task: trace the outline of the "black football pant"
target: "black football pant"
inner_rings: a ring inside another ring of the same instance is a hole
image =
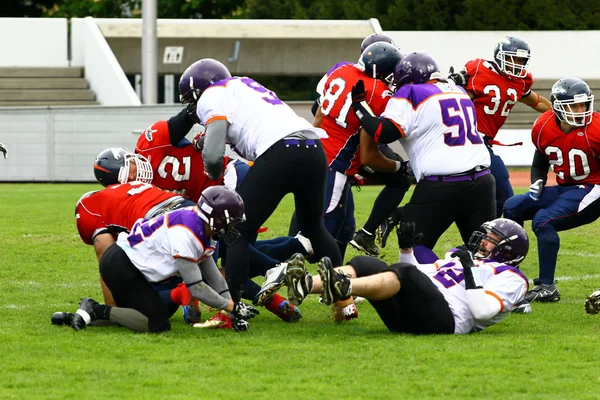
[[[334,239],[325,228],[323,221],[326,176],[328,168],[326,157],[320,140],[281,139],[256,159],[238,191],[244,201],[246,221],[236,227],[242,235],[234,245],[229,247],[225,265],[227,282],[234,302],[239,302],[242,286],[248,277],[248,244],[255,242],[258,230],[276,209],[283,197],[289,193],[293,193],[298,221],[302,235],[310,239],[316,257],[329,256],[335,265],[342,265],[341,255]]]
[[[478,230],[482,223],[496,218],[495,179],[491,173],[471,180],[452,182],[431,181],[423,179],[418,182],[410,200],[405,206],[402,215],[402,222],[415,222],[417,232],[423,233],[423,239],[418,243],[433,250],[440,236],[450,227],[452,223],[456,223],[464,243],[467,243],[473,231]]]

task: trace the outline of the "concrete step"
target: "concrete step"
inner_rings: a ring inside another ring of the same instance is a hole
[[[31,89],[88,89],[88,82],[83,78],[45,78],[41,79],[37,78],[0,78],[0,90],[9,89],[20,89],[24,90]]]
[[[6,89],[8,90],[0,90],[0,101],[28,101],[32,100],[47,101],[60,101],[58,100],[66,101],[95,100],[95,95],[92,91],[85,89],[77,90],[79,89],[62,89],[21,90]]]
[[[83,68],[79,67],[67,67],[45,68],[34,68],[12,67],[2,67],[0,70],[0,77],[6,78],[23,77],[31,78],[32,77],[39,77],[43,78],[52,77],[83,77]]]
[[[0,100],[0,107],[16,107],[39,106],[57,106],[80,105],[98,105],[100,104],[96,101],[82,100],[78,101],[74,100],[44,101],[35,100],[31,101],[6,101]]]

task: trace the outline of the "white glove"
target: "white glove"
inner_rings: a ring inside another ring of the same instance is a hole
[[[535,201],[538,201],[544,187],[544,184],[542,179],[538,179],[530,186],[529,193],[530,198]]]
[[[2,152],[4,156],[5,160],[7,157],[7,149],[5,145],[1,143],[0,144],[0,152]]]

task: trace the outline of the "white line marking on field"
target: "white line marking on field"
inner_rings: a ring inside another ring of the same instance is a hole
[[[600,253],[582,252],[565,251],[561,251],[558,256],[563,255],[574,256],[585,257],[600,258]]]

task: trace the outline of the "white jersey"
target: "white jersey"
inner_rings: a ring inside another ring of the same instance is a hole
[[[149,282],[159,282],[179,273],[175,261],[181,258],[197,263],[212,255],[214,251],[214,244],[204,231],[204,223],[191,207],[186,207],[146,221],[140,218],[133,226],[130,233],[120,233],[117,240],[117,245],[123,249],[131,261],[144,275]]]
[[[524,274],[516,267],[485,260],[474,260],[474,264],[479,268],[483,288],[487,294],[492,296],[500,302],[500,312],[488,321],[475,320],[469,308],[462,264],[458,258],[452,258],[448,252],[445,260],[439,260],[434,264],[415,264],[414,260],[410,262],[414,264],[430,278],[445,298],[454,316],[456,334],[463,334],[484,329],[501,321],[512,312],[516,304],[522,301],[528,289],[528,281]]]
[[[388,103],[382,117],[392,121],[401,128],[403,137],[402,144],[407,153],[417,181],[426,176],[452,175],[469,171],[478,166],[490,167],[490,156],[476,127],[475,106],[463,88],[450,83],[439,82],[434,84],[409,84],[401,87]]]
[[[197,114],[201,122],[206,126],[214,120],[225,120],[230,123],[227,135],[226,142],[234,146],[236,152],[249,161],[253,161],[278,141],[295,132],[304,131],[311,131],[321,138],[328,137],[323,129],[313,127],[306,119],[298,116],[289,106],[279,99],[274,92],[267,89],[257,82],[247,77],[233,77],[214,83],[203,92],[197,104]]]

